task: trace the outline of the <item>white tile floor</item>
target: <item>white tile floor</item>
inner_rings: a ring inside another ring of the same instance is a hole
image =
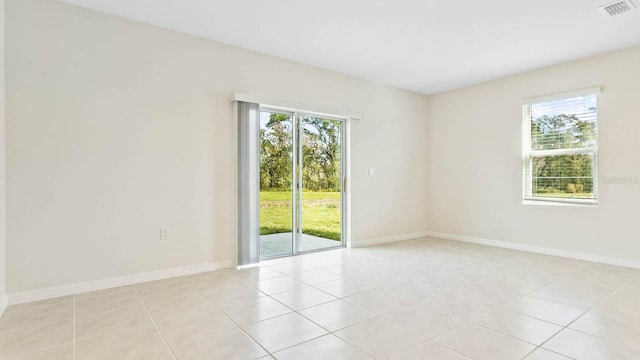
[[[492,359],[560,360],[565,359],[640,359],[640,271],[631,269],[436,239],[420,239],[367,248],[345,249],[267,261],[259,267],[237,271],[231,269],[25,304],[10,306],[0,320],[0,360],[64,359],[155,360],[267,359]]]

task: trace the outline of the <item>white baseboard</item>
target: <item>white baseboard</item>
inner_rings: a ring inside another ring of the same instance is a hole
[[[505,241],[486,239],[462,235],[437,232],[429,232],[428,236],[445,239],[477,244],[523,251],[528,252],[574,259],[633,268],[640,269],[640,260],[628,259],[594,254],[575,251],[558,249]]]
[[[7,294],[5,303],[11,305],[71,295],[129,285],[181,276],[194,274],[228,268],[235,266],[235,262],[231,260],[221,261],[155,271],[135,274],[112,278],[86,282],[28,291]]]
[[[413,239],[426,237],[431,236],[431,232],[426,231],[424,232],[420,232],[404,234],[397,235],[377,238],[352,242],[349,247],[353,248],[369,246],[374,245],[394,242]]]
[[[0,317],[4,312],[8,304],[8,299],[6,294],[2,294],[1,296],[0,294]]]
[[[94,291],[158,280],[234,267],[236,262],[230,260],[222,261],[155,271],[93,281],[3,295],[0,295],[0,316],[8,304],[11,305]],[[606,256],[561,249],[550,248],[511,242],[480,238],[462,235],[428,231],[376,238],[354,242],[349,246],[354,248],[427,237],[432,237],[523,251],[614,265],[640,269],[640,261],[638,260]]]

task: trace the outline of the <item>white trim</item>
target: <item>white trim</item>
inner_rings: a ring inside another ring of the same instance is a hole
[[[565,206],[586,207],[597,208],[599,203],[598,204],[598,199],[583,199],[571,198],[537,197],[524,197],[522,204],[525,205],[535,205],[558,206]]]
[[[238,265],[235,266],[237,270],[243,270],[258,267],[260,267],[260,263],[252,263],[254,264]]]
[[[2,294],[1,296],[0,294],[0,316],[2,316],[8,305],[8,299],[6,294]]]
[[[292,121],[292,133],[300,136],[301,117],[308,116],[321,116],[341,123],[341,132],[340,132],[342,156],[341,169],[341,232],[342,236],[341,240],[340,247],[350,247],[351,239],[351,173],[350,169],[351,159],[350,142],[351,126],[352,120],[359,120],[352,117],[310,111],[258,103],[261,111],[281,113],[291,117]],[[300,157],[293,156],[298,160],[292,162],[293,169],[292,173],[293,195],[294,208],[298,211],[293,212],[293,224],[297,224],[302,215],[302,207],[299,203],[298,197],[301,190],[297,185],[302,183],[302,174],[297,172],[296,169],[302,166]],[[261,260],[267,260],[287,256],[293,256],[307,253],[332,249],[336,247],[320,249],[306,250],[301,250],[299,242],[302,234],[302,229],[296,225],[295,235],[293,239],[293,251],[289,254],[274,255],[266,257],[260,256]],[[233,102],[237,108],[238,101],[256,103],[261,100],[241,94],[234,93],[232,97]],[[297,140],[299,136],[293,136],[293,149],[300,154],[302,153],[302,143]],[[297,173],[301,178],[296,178]]]
[[[363,119],[363,114],[349,110],[345,110],[333,109],[311,105],[292,102],[281,100],[252,96],[236,92],[232,94],[231,99],[232,102],[240,101],[254,103],[273,109],[282,110],[290,112],[298,112],[306,114],[342,118],[346,118],[354,120],[359,120]]]
[[[522,179],[523,187],[523,204],[528,205],[533,204],[537,201],[541,202],[535,205],[548,205],[552,203],[558,203],[562,205],[571,204],[577,204],[580,206],[597,206],[599,193],[598,188],[598,147],[599,131],[596,132],[596,147],[584,148],[571,148],[544,150],[532,150],[531,141],[531,124],[533,121],[531,109],[534,103],[540,103],[555,100],[563,100],[578,96],[595,95],[596,101],[596,127],[599,122],[599,111],[601,87],[594,87],[568,92],[535,98],[525,99],[523,103],[523,144],[523,175]],[[533,196],[533,159],[538,157],[553,156],[561,156],[563,155],[591,155],[593,158],[592,173],[593,189],[593,198],[589,199],[565,198],[561,198],[545,197],[543,201]]]
[[[577,148],[563,149],[541,150],[530,150],[524,152],[524,156],[531,157],[545,157],[550,156],[573,155],[587,155],[591,154],[595,156],[597,155],[598,150],[597,146],[596,148]]]
[[[351,194],[352,190],[351,183],[351,128],[352,121],[345,121],[344,126],[344,137],[342,146],[344,147],[344,161],[342,165],[344,170],[342,175],[346,178],[346,184],[343,184],[343,199],[344,205],[342,217],[344,223],[342,228],[344,232],[343,235],[344,239],[343,246],[350,248],[352,243],[352,228],[351,224],[352,218],[351,214],[352,202]]]
[[[231,233],[229,237],[229,256],[233,262],[233,266],[237,266],[239,262],[238,252],[239,240],[239,171],[239,142],[238,105],[237,101],[232,103],[233,113],[232,123],[233,125],[233,135],[231,141],[234,151],[232,151],[232,171],[233,179],[231,195],[232,196],[232,200],[230,204],[229,213],[231,217],[231,224],[235,224],[235,226],[231,226]]]
[[[599,86],[560,93],[529,98],[521,100],[523,105],[528,105],[533,103],[551,101],[560,99],[577,97],[592,94],[600,94],[602,91],[602,87]]]
[[[422,232],[410,233],[370,239],[351,242],[349,248],[356,248],[388,243],[406,240],[428,237],[431,236],[431,232],[427,231]]]
[[[92,291],[101,290],[122,286],[142,283],[150,281],[166,279],[181,276],[207,272],[232,267],[236,264],[231,260],[226,260],[189,266],[173,268],[149,272],[135,274],[112,278],[86,282],[28,291],[7,294],[8,304],[12,305],[17,304],[83,293]]]
[[[429,232],[429,236],[438,238],[490,246],[534,253],[561,257],[594,262],[618,266],[640,269],[640,260],[621,258],[609,256],[599,255],[569,250],[558,249],[505,241],[486,239],[463,235],[435,232]]]

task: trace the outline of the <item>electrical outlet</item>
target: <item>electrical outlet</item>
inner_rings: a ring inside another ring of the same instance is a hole
[[[495,220],[498,222],[502,222],[503,217],[501,212],[496,212],[495,215]]]
[[[170,230],[167,228],[160,228],[160,240],[165,241],[170,240]]]

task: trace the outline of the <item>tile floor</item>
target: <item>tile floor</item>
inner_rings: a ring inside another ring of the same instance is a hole
[[[10,306],[0,320],[0,360],[117,359],[122,360],[303,359],[492,359],[560,360],[573,359],[640,359],[640,270],[429,238],[366,248],[344,249],[268,261],[258,267],[239,271],[231,269],[159,281],[25,304]]]

